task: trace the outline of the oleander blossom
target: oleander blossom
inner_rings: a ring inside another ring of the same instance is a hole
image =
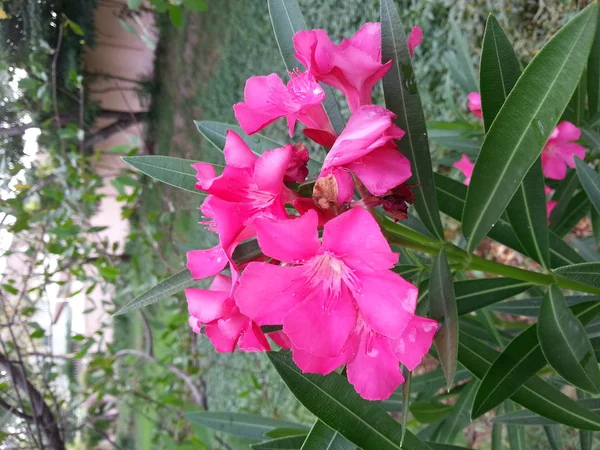
[[[414,49],[421,44],[423,35],[422,29],[418,26],[414,26],[411,31],[407,40],[407,44],[411,58],[414,56]]]
[[[545,176],[550,179],[561,180],[565,178],[567,173],[567,167],[575,168],[574,155],[584,160],[586,151],[584,147],[575,142],[581,137],[581,130],[573,124],[567,121],[561,121],[553,131],[548,140],[541,154],[542,160],[542,168]]]
[[[362,182],[370,193],[376,196],[382,196],[397,186],[409,179],[412,173],[409,160],[399,151],[395,141],[401,139],[405,133],[392,122],[395,116],[392,112],[380,106],[374,105],[360,107],[354,114],[352,114],[346,126],[325,158],[319,177],[321,179],[328,177],[335,186],[333,196],[326,199],[340,204],[349,202],[353,198],[354,188],[353,174]]]
[[[296,52],[295,56],[304,66],[319,82],[323,82],[343,92],[348,102],[349,107],[352,112],[356,110],[361,106],[371,104],[372,88],[387,72],[391,66],[391,60],[382,65],[381,58],[381,30],[380,23],[365,23],[351,38],[347,38],[337,45],[333,43],[325,31],[321,29],[299,31],[293,36],[294,47]]]
[[[466,185],[469,185],[470,183],[474,167],[474,165],[466,154],[463,154],[460,159],[460,160],[453,164],[453,166],[462,172],[466,179],[462,182]]]
[[[468,102],[467,104],[470,111],[479,118],[482,119],[482,111],[481,96],[479,92],[472,92],[468,94]]]
[[[297,219],[279,220],[271,218],[257,218],[254,222],[260,247],[264,253],[284,265],[252,262],[246,267],[240,279],[236,297],[241,312],[260,325],[283,324],[283,330],[291,342],[294,359],[302,370],[326,374],[340,365],[348,364],[349,380],[363,397],[373,400],[387,398],[403,380],[398,367],[398,360],[408,365],[418,364],[429,348],[436,329],[436,321],[414,317],[417,288],[390,270],[398,261],[398,255],[392,252],[377,223],[367,211],[361,208],[354,208],[324,223],[322,242],[318,234],[318,213],[311,209]],[[394,376],[368,377],[360,373],[364,370],[375,372],[381,365]],[[412,338],[404,333],[410,333],[410,324],[423,320]]]
[[[241,313],[234,300],[235,288],[232,284],[232,279],[223,275],[216,275],[209,290],[194,288],[185,289],[186,298],[190,315],[189,323],[195,333],[200,333],[201,325],[205,325],[204,331],[217,352],[233,352],[236,348],[240,350],[250,352],[270,350],[270,346],[264,334],[258,325]]]
[[[211,164],[197,163],[192,166],[198,171],[196,188],[210,194],[201,207],[203,213],[209,220],[203,223],[219,235],[219,243],[215,248],[204,250],[194,250],[187,253],[187,266],[196,280],[217,274],[223,270],[228,262],[236,269],[231,256],[237,244],[255,235],[252,222],[257,215],[265,215],[285,220],[288,216],[285,207],[285,203],[291,203],[296,195],[284,185],[283,181],[293,159],[293,150],[291,145],[267,151],[259,157],[253,153],[244,141],[234,132],[230,130],[227,134],[224,150],[226,165],[221,175],[216,175],[215,169]]]
[[[242,129],[248,134],[256,133],[280,118],[286,117],[290,137],[293,135],[296,121],[299,121],[308,128],[318,130],[335,136],[335,133],[323,108],[322,103],[325,98],[325,92],[310,73],[295,71],[290,74],[291,80],[285,86],[278,74],[271,74],[267,76],[253,76],[247,80],[244,91],[244,101],[233,106],[235,115]]]

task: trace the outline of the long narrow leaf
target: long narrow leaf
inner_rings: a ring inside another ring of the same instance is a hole
[[[576,168],[577,174],[581,182],[583,188],[596,211],[600,214],[600,174],[590,167],[587,164],[577,157],[575,157]]]
[[[462,224],[464,233],[468,240],[468,249],[473,251],[501,216],[527,172],[538,158],[550,134],[557,123],[582,74],[596,30],[597,3],[593,3],[580,13],[557,33],[532,60],[511,92],[487,134],[476,162],[467,196]]]
[[[473,401],[479,385],[479,381],[474,379],[468,383],[466,388],[462,391],[460,396],[448,417],[444,420],[437,433],[436,439],[438,442],[451,444],[455,439],[458,433],[464,428],[469,425],[471,421],[470,417],[470,413]]]
[[[508,439],[511,450],[529,450],[526,443],[525,432],[524,427],[517,425],[512,426],[508,426],[507,431]],[[505,403],[505,410],[508,414],[516,409],[515,405],[510,400]]]
[[[599,24],[597,28],[596,33],[590,54],[588,60],[587,70],[588,88],[588,106],[590,118],[600,112],[600,12],[599,10],[597,21]]]
[[[454,282],[454,289],[459,316],[496,303],[514,296],[531,288],[534,284],[508,278],[486,278],[484,279],[477,279],[460,281]]]
[[[306,437],[305,435],[298,435],[296,436],[289,436],[275,439],[255,444],[250,445],[251,450],[300,450],[303,443]]]
[[[520,424],[528,426],[533,425],[537,426],[542,425],[556,424],[557,422],[553,421],[527,410],[523,410],[519,411],[516,411],[509,414],[496,416],[491,420],[495,423],[516,424]],[[579,405],[593,413],[600,414],[600,399],[594,398],[589,399],[577,400]]]
[[[383,84],[386,107],[397,115],[396,123],[399,127],[406,131],[406,135],[398,142],[400,150],[411,161],[412,175],[411,182],[417,185],[413,190],[416,196],[415,207],[422,221],[432,234],[438,238],[443,240],[443,229],[439,214],[435,188],[432,176],[432,167],[424,115],[419,94],[417,88],[410,55],[408,50],[406,36],[402,28],[394,0],[381,0],[382,62],[393,61],[392,67],[383,79]]]
[[[170,185],[205,197],[206,193],[198,190],[194,187],[197,181],[196,176],[196,170],[190,166],[198,161],[196,161],[165,156],[153,155],[143,156],[122,157],[123,161],[147,175],[162,182]]]
[[[580,220],[584,218],[588,214],[590,207],[590,202],[585,191],[581,191],[572,198],[569,202],[564,213],[556,224],[552,223],[552,228],[553,232],[562,237],[572,230],[573,227],[578,224]]]
[[[556,269],[556,273],[563,277],[571,279],[587,285],[593,287],[600,289],[600,263],[596,262],[592,262],[590,263],[585,263],[568,266],[562,268]]]
[[[342,436],[336,431],[332,429],[319,420],[317,420],[313,426],[302,446],[300,450],[319,450],[323,449],[334,450],[355,450],[356,446],[351,443]]]

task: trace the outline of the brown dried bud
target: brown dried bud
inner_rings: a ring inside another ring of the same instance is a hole
[[[331,203],[336,204],[338,196],[338,187],[334,174],[330,174],[317,180],[313,190],[313,200],[318,207],[322,209],[329,209]]]
[[[386,213],[392,217],[395,221],[404,220],[408,217],[408,205],[414,203],[415,199],[412,189],[415,185],[409,185],[404,183],[389,191],[384,195],[380,197],[370,195],[363,198],[365,205],[369,207],[372,207],[381,205]]]

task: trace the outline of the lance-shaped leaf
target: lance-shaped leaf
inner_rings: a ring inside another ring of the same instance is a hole
[[[270,149],[279,148],[284,145],[265,136],[257,133],[252,135],[247,135],[239,126],[225,123],[210,121],[195,121],[195,125],[204,138],[220,151],[223,151],[225,144],[228,130],[232,130],[238,134],[251,149],[254,153],[259,155]]]
[[[382,62],[393,61],[392,67],[383,78],[383,84],[386,107],[397,115],[396,124],[407,133],[398,143],[400,150],[411,161],[412,175],[410,182],[418,185],[413,188],[416,197],[415,206],[421,220],[433,235],[439,239],[443,239],[443,232],[432,174],[432,167],[425,120],[424,115],[407,44],[407,38],[402,28],[394,0],[381,0]]]
[[[478,279],[458,281],[454,283],[454,289],[457,305],[458,315],[463,315],[512,297],[529,289],[534,285],[531,283],[509,278],[485,278],[483,279]]]
[[[541,416],[531,411],[525,410],[520,410],[504,415],[495,416],[492,420],[495,423],[515,424],[528,425],[536,425],[534,426],[556,424],[557,422]],[[596,414],[600,414],[600,399],[594,398],[589,399],[577,400],[578,405]]]
[[[444,55],[444,59],[448,67],[453,78],[463,90],[466,94],[467,93],[479,90],[478,86],[477,79],[471,58],[472,53],[466,40],[463,35],[462,31],[457,23],[453,23],[450,29],[450,33],[453,45],[453,51],[448,52]]]
[[[438,194],[440,201],[440,210],[444,213],[456,220],[461,221],[467,189],[462,183],[440,174],[435,173],[434,177]],[[550,245],[551,267],[555,268],[566,265],[579,263],[586,261],[575,250],[554,233],[550,232]],[[488,233],[489,237],[521,253],[527,255],[525,250],[508,222],[505,218],[501,217],[492,229]],[[528,255],[534,259],[536,255]]]
[[[467,196],[463,217],[463,230],[468,240],[468,250],[473,251],[501,216],[528,171],[538,158],[550,134],[556,125],[579,81],[591,47],[596,28],[597,4],[593,3],[562,28],[531,61],[509,95],[487,133],[475,165]]]
[[[225,433],[256,440],[264,440],[265,434],[273,429],[282,427],[291,428],[295,428],[301,430],[308,430],[306,426],[290,422],[254,415],[242,413],[216,412],[201,410],[187,412],[184,416],[188,421]]]
[[[507,431],[508,439],[511,450],[529,450],[526,444],[525,431],[523,427],[515,425],[514,426],[507,427]],[[517,409],[513,402],[507,401],[505,404],[505,411],[509,413]]]
[[[552,228],[553,232],[562,237],[572,230],[575,225],[589,213],[590,207],[590,203],[586,191],[581,191],[573,197],[571,199],[568,203],[566,208],[563,214],[557,222],[552,224]]]
[[[451,412],[441,425],[437,432],[436,441],[443,443],[452,443],[460,431],[471,423],[470,413],[473,401],[479,385],[479,380],[473,379],[468,383],[466,388],[461,393],[459,398],[453,408]]]
[[[508,301],[491,306],[491,310],[504,314],[509,314],[530,317],[537,317],[539,313],[539,309],[542,303],[543,297],[534,297],[525,299]],[[591,296],[579,295],[577,296],[569,296],[565,297],[568,305],[571,306],[581,303],[588,302],[595,302],[600,301],[600,296]]]
[[[364,450],[397,450],[402,436],[402,430],[400,424],[393,419],[376,403],[362,399],[344,377],[335,373],[324,376],[312,374],[303,374],[293,362],[290,355],[286,352],[268,352],[267,356],[285,383],[297,399],[311,412],[324,423],[341,434],[348,440]],[[420,440],[413,434],[407,431],[404,440],[405,448],[417,450],[429,450],[429,446]]]
[[[571,279],[592,287],[600,289],[600,263],[596,262],[587,263],[577,264],[556,269],[554,272],[563,277]]]
[[[600,370],[591,344],[582,323],[569,308],[559,288],[551,284],[540,308],[537,326],[537,333],[541,348],[547,361],[564,379],[583,390],[589,392],[596,393],[600,392]]]
[[[575,192],[579,189],[580,183],[575,171],[569,169],[565,178],[560,181],[552,197],[552,201],[556,201],[557,203],[553,209],[550,218],[551,230],[559,222]]]
[[[592,450],[594,436],[593,432],[581,430],[579,432],[581,450]],[[592,399],[591,395],[581,390],[577,390],[577,400]]]
[[[194,187],[197,181],[196,176],[196,170],[190,166],[199,161],[196,161],[165,156],[152,155],[142,156],[122,157],[123,161],[147,175],[157,180],[170,185],[199,195],[206,196],[206,193],[198,190]]]
[[[560,423],[581,429],[596,431],[600,430],[600,416],[583,407],[538,377],[534,376],[513,392],[511,399],[522,406],[542,416]],[[498,352],[480,341],[463,332],[460,336],[459,347],[459,361],[475,376],[480,379],[486,374],[492,363],[498,356]]]
[[[581,182],[581,184],[593,206],[598,213],[600,213],[600,174],[590,167],[587,164],[577,157],[575,157],[576,168],[577,174]]]
[[[356,450],[356,446],[351,443],[342,436],[336,431],[332,429],[319,420],[317,420],[310,431],[300,450],[320,450],[324,449],[333,450]]]
[[[590,117],[592,117],[600,112],[600,11],[599,11],[597,20],[598,24],[594,41],[588,60],[587,71],[588,108]]]
[[[493,363],[483,377],[481,384],[474,400],[472,416],[477,418],[512,396],[515,391],[547,364],[538,339],[538,329],[535,323],[511,341],[505,349]],[[587,325],[600,311],[600,304],[595,302],[587,302],[571,307],[578,319]]]
[[[306,438],[306,435],[297,435],[295,436],[289,436],[271,440],[255,444],[250,445],[251,450],[300,450]]]
[[[418,422],[427,424],[431,423],[435,423],[446,417],[452,411],[452,406],[436,401],[430,400],[432,401],[417,401],[412,403],[409,408],[413,416]]]
[[[299,63],[295,56],[295,51],[292,39],[295,34],[299,31],[308,29],[304,18],[296,0],[268,0],[268,4],[271,21],[280,52],[287,70],[290,72],[299,67]],[[325,109],[333,128],[338,134],[341,133],[344,127],[344,121],[342,117],[331,87],[322,84],[326,94],[324,105]]]
[[[434,339],[434,341],[442,367],[446,376],[447,388],[449,389],[455,376],[458,346],[458,315],[453,283],[452,282],[452,275],[448,263],[445,249],[442,248],[435,261],[432,270],[429,286],[429,307],[430,317],[439,322],[441,326]]]
[[[564,445],[561,438],[560,433],[560,425],[547,425],[543,427],[552,450],[564,450]]]

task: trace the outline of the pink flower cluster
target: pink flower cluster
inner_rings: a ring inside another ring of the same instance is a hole
[[[585,158],[586,149],[582,145],[575,143],[581,138],[581,130],[573,124],[567,121],[562,121],[556,127],[551,134],[542,151],[542,169],[545,177],[555,180],[561,180],[565,178],[567,174],[567,167],[574,168],[575,164],[574,157]],[[465,177],[464,184],[469,186],[474,166],[467,155],[463,154],[460,160],[454,164],[454,167],[460,170]],[[470,111],[479,118],[482,118],[482,114],[481,97],[479,92],[472,92],[468,94],[468,101],[467,105]],[[555,201],[547,201],[547,214],[549,219],[551,213],[557,202]],[[546,195],[552,195],[552,190],[546,186]]]
[[[348,379],[364,399],[377,400],[388,398],[404,380],[398,364],[413,370],[429,350],[438,325],[435,321],[414,315],[418,289],[391,270],[398,261],[373,216],[364,206],[382,205],[401,219],[413,194],[405,183],[411,175],[411,165],[395,144],[405,133],[393,123],[394,113],[371,103],[372,88],[390,68],[391,62],[381,63],[380,23],[367,23],[351,38],[335,45],[323,30],[300,31],[293,37],[297,58],[307,70],[291,72],[287,85],[275,74],[250,78],[245,87],[244,102],[234,105],[235,116],[246,133],[252,134],[285,116],[292,137],[296,121],[303,123],[305,136],[330,149],[316,181],[312,198],[302,197],[285,183],[302,183],[307,175],[308,150],[303,144],[290,144],[255,155],[239,135],[229,130],[224,149],[226,166],[220,175],[210,163],[193,164],[197,172],[197,188],[209,194],[201,207],[208,229],[218,234],[219,242],[215,248],[189,251],[187,266],[195,280],[215,276],[210,289],[191,288],[186,290],[192,330],[205,333],[218,352],[271,350],[267,336],[280,346],[291,349],[295,363],[305,372],[327,374],[346,364]],[[322,106],[325,94],[320,81],[344,92],[352,113],[344,130],[337,136]],[[256,236],[262,255],[246,263],[237,265],[232,255],[240,243]],[[408,41],[411,54],[422,37],[417,26]],[[262,326],[279,326],[281,331],[265,334]],[[365,198],[354,201],[356,182]],[[231,277],[220,274],[229,266]]]

